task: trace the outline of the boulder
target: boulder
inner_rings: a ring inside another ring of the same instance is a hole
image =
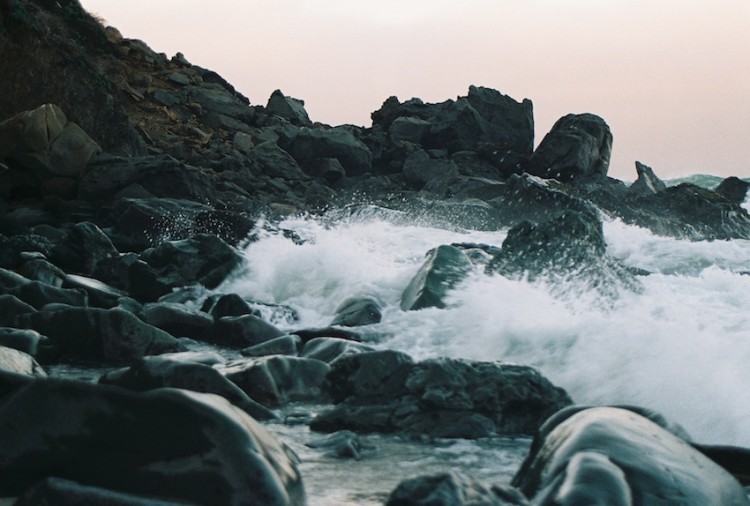
[[[413,188],[418,190],[423,188],[427,183],[436,179],[444,178],[458,175],[458,169],[451,159],[438,159],[430,158],[428,154],[423,150],[419,150],[408,156],[404,162],[403,171],[404,178]]]
[[[15,326],[18,319],[23,315],[36,312],[36,309],[31,305],[24,302],[17,297],[6,293],[7,294],[0,295],[0,325],[7,326]]]
[[[353,135],[350,130],[345,127],[337,127],[328,130],[301,128],[289,147],[289,153],[308,171],[312,170],[319,159],[334,158],[338,160],[345,170],[348,176],[358,176],[371,171],[373,155],[367,146]]]
[[[0,370],[10,373],[33,377],[47,377],[45,372],[32,356],[22,351],[4,346],[0,346]]]
[[[27,261],[20,266],[17,270],[18,273],[30,280],[38,281],[48,285],[60,288],[62,287],[65,274],[63,270],[44,259],[39,258]]]
[[[45,311],[23,315],[18,318],[19,327],[32,329],[48,337],[54,345],[58,347],[64,355],[78,359],[126,360],[143,356],[168,352],[181,351],[182,347],[176,339],[167,333],[143,322],[131,313],[118,308],[107,310],[96,308],[68,308],[51,312]]]
[[[66,506],[79,506],[85,504],[92,504],[111,506],[189,506],[184,502],[174,502],[136,495],[123,493],[96,487],[84,485],[72,481],[52,477],[44,479],[27,490],[14,502],[14,506],[34,506],[45,505]]]
[[[529,506],[528,502],[524,496],[516,490],[509,487],[486,486],[456,471],[449,471],[444,473],[416,477],[402,481],[391,493],[386,501],[385,506]]]
[[[162,302],[144,304],[139,316],[142,320],[150,325],[161,329],[176,337],[187,337],[203,341],[211,331],[215,320],[209,315],[201,311],[194,310],[182,304]]]
[[[389,351],[361,353],[342,358],[333,363],[326,384],[336,405],[318,415],[311,424],[312,429],[328,432],[343,429],[365,432],[403,432],[434,437],[461,438],[478,438],[501,434],[533,434],[550,414],[572,403],[566,392],[552,384],[537,371],[530,367],[490,362],[475,362],[456,359],[435,359],[414,363],[405,354]]]
[[[247,301],[237,294],[217,294],[207,298],[202,305],[201,310],[210,314],[216,319],[228,316],[236,317],[251,314],[257,316],[261,315],[251,308]]]
[[[281,91],[277,89],[271,95],[266,106],[266,109],[268,113],[282,118],[297,126],[312,126],[312,123],[304,107],[304,101],[290,97],[285,96]]]
[[[513,485],[517,487],[537,505],[569,504],[654,505],[658,504],[705,505],[709,504],[738,505],[750,504],[743,488],[730,474],[679,438],[650,420],[630,410],[611,407],[600,407],[585,409],[575,407],[561,412],[546,422],[535,439],[528,457],[514,478]]]
[[[284,335],[285,333],[261,318],[251,314],[235,317],[228,316],[217,319],[211,332],[203,338],[207,340],[221,345],[233,347],[245,347],[259,344]]]
[[[338,325],[350,327],[380,323],[382,316],[382,304],[376,298],[365,296],[351,298],[344,300],[336,309],[336,314],[330,325]]]
[[[325,394],[321,387],[327,374],[330,370],[330,366],[324,362],[312,359],[275,355],[228,365],[223,371],[227,378],[236,384],[252,398],[264,405],[270,407],[280,407],[288,402],[301,401],[320,401],[325,398]]]
[[[267,141],[256,146],[249,157],[259,173],[273,177],[295,182],[302,181],[309,179],[295,159],[288,153],[273,142]]]
[[[57,243],[51,253],[51,259],[53,263],[67,271],[90,276],[96,271],[100,263],[108,259],[117,257],[119,253],[107,235],[93,223],[83,222],[74,225],[66,234],[63,240]]]
[[[37,309],[41,309],[48,304],[62,304],[73,306],[84,307],[88,305],[88,295],[84,290],[76,288],[59,288],[37,281],[30,281],[18,287],[8,291],[8,294],[13,295],[22,301],[29,304]]]
[[[301,345],[301,337],[292,334],[290,335],[284,335],[241,350],[242,355],[252,357],[260,357],[272,355],[285,355],[298,356]]]
[[[285,506],[305,504],[305,495],[295,455],[249,416],[220,397],[174,389],[137,393],[118,388],[81,382],[53,380],[39,380],[17,390],[0,405],[0,425],[26,428],[0,441],[0,495],[6,497],[20,495],[40,480],[52,476],[99,488],[161,500],[202,504],[249,505],[263,504]],[[39,413],[56,414],[40,417]]]
[[[375,450],[375,447],[365,442],[356,433],[349,431],[339,431],[334,433],[319,437],[305,443],[307,447],[327,450],[326,455],[336,458],[352,458],[356,460],[361,460],[364,452],[371,450]]]
[[[19,329],[8,327],[0,327],[0,346],[15,349],[32,356],[36,355],[41,341],[46,340],[38,332],[27,329]]]
[[[460,249],[447,245],[442,245],[428,252],[427,259],[406,288],[401,299],[401,309],[405,311],[433,307],[446,308],[446,297],[449,291],[465,278],[472,271],[472,263]]]
[[[429,132],[431,126],[430,122],[417,117],[407,116],[400,116],[393,120],[390,124],[388,132],[391,142],[407,142],[415,144],[421,144],[423,140]]]
[[[89,303],[91,306],[109,309],[118,306],[120,299],[127,296],[127,293],[123,291],[92,278],[71,274],[64,276],[63,288],[74,289],[79,289],[85,291],[88,296]]]
[[[195,392],[215,394],[224,398],[258,420],[267,420],[275,417],[273,413],[252,399],[211,365],[159,356],[157,357],[145,357],[135,360],[129,368],[117,370],[106,374],[100,378],[99,383],[113,385],[140,392],[162,388],[178,388]]]
[[[253,120],[255,111],[248,103],[235,93],[233,93],[224,86],[218,83],[204,82],[199,84],[187,87],[189,100],[200,105],[203,109],[205,114],[213,114],[233,119],[241,123],[249,123]]]
[[[666,185],[661,179],[659,179],[651,168],[637,161],[635,163],[638,179],[628,188],[628,194],[633,195],[644,195],[655,194],[667,188]]]
[[[609,166],[612,146],[612,136],[609,127],[603,119],[593,114],[569,114],[559,119],[553,126],[550,132],[546,135],[529,160],[527,170],[530,174],[549,179],[556,179],[563,182],[602,178],[606,177]]]
[[[49,257],[54,245],[48,238],[34,234],[25,234],[23,235],[16,235],[8,237],[0,235],[0,267],[10,269],[16,269],[29,259],[24,256],[32,252],[41,254],[45,257]]]
[[[374,351],[375,349],[370,346],[354,341],[344,339],[329,337],[319,337],[307,341],[302,349],[299,353],[300,357],[320,360],[329,364],[333,364],[336,360],[353,354]]]
[[[748,190],[750,187],[750,182],[732,176],[725,179],[713,190],[722,195],[731,201],[742,204],[746,201]]]

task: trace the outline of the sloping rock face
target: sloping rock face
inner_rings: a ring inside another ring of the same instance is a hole
[[[458,248],[448,245],[442,245],[428,252],[426,261],[404,291],[401,301],[402,310],[415,310],[430,307],[444,308],[447,304],[445,300],[447,293],[466,277],[472,269],[472,264],[468,257]]]
[[[38,380],[4,398],[0,408],[2,426],[24,428],[0,441],[0,495],[11,496],[21,494],[40,480],[52,476],[100,488],[162,500],[204,504],[247,505],[263,504],[285,506],[305,504],[305,495],[294,454],[245,413],[217,396],[194,394],[172,388],[137,394],[113,387],[58,380]]]

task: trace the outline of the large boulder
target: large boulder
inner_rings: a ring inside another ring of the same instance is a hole
[[[295,159],[288,153],[273,142],[267,141],[256,146],[249,155],[250,160],[256,165],[258,172],[268,176],[294,182],[304,181],[309,179]]]
[[[6,397],[0,405],[0,422],[3,426],[23,428],[10,437],[0,439],[0,496],[17,496],[47,477],[55,477],[118,492],[149,497],[159,500],[203,504],[288,506],[305,504],[305,494],[294,454],[245,413],[218,396],[168,389],[137,393],[114,387],[77,382],[53,380],[38,380]]]
[[[203,339],[220,345],[232,347],[244,347],[256,345],[266,342],[284,335],[284,332],[279,329],[272,324],[253,314],[248,314],[236,317],[230,316],[221,317],[217,319],[210,333],[203,337]]]
[[[145,304],[139,314],[140,318],[147,323],[163,330],[176,337],[187,337],[203,341],[214,325],[214,319],[209,315],[201,311],[195,310],[183,304],[161,302]]]
[[[433,307],[444,308],[446,304],[446,294],[468,275],[472,268],[472,264],[469,258],[458,248],[448,245],[442,245],[428,252],[426,260],[404,291],[401,301],[401,309],[405,311]]]
[[[79,506],[85,504],[92,504],[111,506],[186,506],[185,502],[162,501],[155,498],[123,493],[96,487],[88,486],[59,478],[51,477],[43,480],[27,490],[14,502],[14,506],[36,506],[45,505],[66,506]]]
[[[527,506],[530,505],[524,496],[515,489],[495,486],[489,487],[475,481],[459,472],[449,471],[444,473],[417,477],[402,481],[389,495],[386,506]]]
[[[546,422],[535,439],[528,457],[513,480],[513,484],[540,506],[564,504],[655,505],[672,504],[691,505],[750,505],[744,489],[730,474],[679,438],[652,421],[630,410],[608,407],[584,409],[574,407],[559,413]]]
[[[74,272],[86,275],[91,275],[95,273],[100,263],[112,258],[116,257],[120,254],[107,235],[93,223],[87,222],[82,222],[74,225],[66,234],[64,238],[56,244],[51,254],[51,260],[58,266],[69,272]]]
[[[310,428],[327,432],[344,429],[366,432],[403,432],[433,437],[472,438],[486,437],[499,434],[533,434],[549,415],[572,403],[566,392],[552,384],[537,371],[530,367],[490,362],[476,362],[454,359],[434,359],[415,363],[406,355],[389,350],[355,354],[335,360],[327,380],[332,398],[337,404],[314,419]]]
[[[609,127],[601,117],[591,114],[569,114],[559,119],[534,152],[529,161],[527,171],[531,174],[550,179],[556,179],[563,182],[604,178],[608,172],[612,146],[612,136]]]
[[[37,281],[29,281],[7,292],[9,295],[13,295],[22,301],[29,304],[37,309],[41,309],[48,304],[62,304],[73,306],[84,307],[88,305],[88,295],[83,289],[77,289],[59,288]]]
[[[342,302],[336,309],[336,314],[331,324],[351,327],[379,323],[382,317],[382,303],[375,298],[367,296],[349,298]]]
[[[271,95],[266,106],[267,112],[271,114],[282,118],[298,126],[312,126],[312,123],[304,107],[304,101],[287,96],[277,89]]]
[[[32,356],[22,351],[0,345],[0,370],[10,373],[34,377],[47,377],[45,372]]]
[[[742,204],[746,201],[748,192],[750,188],[750,182],[733,176],[725,179],[713,190],[724,196],[730,200],[737,203]]]
[[[334,158],[338,160],[345,170],[347,176],[356,176],[369,172],[372,168],[372,162],[373,156],[369,148],[361,141],[346,127],[335,127],[328,130],[307,128],[301,128],[293,140],[288,150],[291,155],[308,171],[314,171],[319,160]]]
[[[126,360],[143,356],[178,351],[183,348],[176,339],[167,333],[143,322],[131,313],[117,308],[109,310],[94,308],[67,308],[54,311],[44,311],[22,315],[18,319],[18,326],[25,328],[30,328],[48,337],[53,345],[59,348],[62,354],[77,359]]]

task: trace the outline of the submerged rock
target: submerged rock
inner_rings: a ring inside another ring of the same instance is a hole
[[[380,323],[382,316],[382,307],[380,302],[374,297],[359,297],[346,299],[336,308],[336,314],[330,325],[338,325],[350,327]]]
[[[426,261],[404,291],[401,301],[401,309],[405,311],[433,307],[444,308],[446,304],[445,300],[447,293],[466,277],[472,269],[471,260],[465,255],[461,249],[447,245],[442,245],[428,252]]]
[[[389,495],[386,506],[527,506],[530,504],[521,493],[509,487],[485,486],[458,472],[450,471],[449,472],[403,480]]]

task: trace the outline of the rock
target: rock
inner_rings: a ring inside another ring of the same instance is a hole
[[[405,159],[403,170],[404,178],[413,188],[418,190],[423,188],[427,183],[435,179],[449,177],[458,175],[458,169],[451,159],[432,159],[424,150],[420,150],[413,153]]]
[[[127,296],[127,293],[95,279],[77,275],[70,274],[64,276],[63,288],[84,290],[88,296],[89,304],[93,306],[108,309],[115,307],[119,304],[120,299]]]
[[[402,481],[389,495],[386,506],[527,506],[530,505],[524,496],[518,491],[509,487],[486,486],[458,472],[450,471],[449,472],[423,476]]]
[[[666,185],[662,180],[657,177],[651,168],[637,161],[635,163],[638,179],[628,188],[628,193],[632,195],[644,195],[655,194],[667,188]]]
[[[338,127],[327,130],[322,130],[307,128],[301,128],[289,147],[289,153],[308,171],[312,170],[319,159],[334,158],[338,160],[345,170],[348,176],[357,176],[369,172],[372,168],[372,154],[368,147],[354,136],[346,127]]]
[[[19,316],[18,323],[23,328],[30,328],[48,337],[60,349],[63,354],[73,358],[88,359],[125,360],[153,354],[180,351],[182,347],[176,339],[165,332],[143,322],[129,312],[117,308],[109,310],[94,308],[69,308],[51,312],[45,311]]]
[[[319,337],[307,341],[300,353],[300,357],[320,360],[329,364],[333,364],[337,360],[343,357],[358,353],[374,351],[375,349],[367,345],[353,341],[344,339],[328,337]]]
[[[36,331],[25,329],[19,329],[7,327],[0,327],[0,346],[15,349],[32,356],[36,355],[41,341],[43,340],[42,336]]]
[[[179,388],[195,392],[215,394],[223,397],[258,420],[268,420],[275,417],[273,413],[249,397],[240,388],[230,381],[216,369],[208,365],[193,362],[176,360],[160,356],[158,357],[143,357],[133,362],[129,368],[111,372],[101,377],[98,383],[113,385],[140,392],[162,388]]]
[[[257,166],[259,172],[271,177],[280,178],[290,181],[297,181],[309,179],[308,177],[293,157],[275,143],[270,141],[258,144],[248,158]]]
[[[285,96],[281,91],[277,89],[271,94],[266,107],[268,113],[285,119],[295,125],[300,126],[313,126],[304,107],[304,101],[290,97]]]
[[[245,132],[237,131],[234,136],[232,144],[235,150],[247,155],[251,154],[255,146],[251,136]]]
[[[209,315],[201,311],[194,310],[181,304],[173,303],[158,302],[144,305],[139,315],[142,320],[147,323],[163,330],[176,337],[187,337],[200,340],[204,340],[211,331],[215,320]]]
[[[338,325],[350,327],[380,323],[382,316],[382,305],[378,300],[372,297],[365,296],[346,299],[337,307],[335,316],[330,325]]]
[[[189,100],[201,105],[205,113],[212,113],[230,118],[238,121],[242,123],[248,123],[252,122],[254,115],[254,109],[249,106],[250,105],[220,84],[216,83],[203,82],[187,88],[189,96]]]
[[[144,251],[139,262],[134,263],[130,268],[129,275],[131,293],[136,299],[148,302],[153,301],[170,292],[175,288],[196,284],[200,284],[210,289],[215,288],[234,270],[242,264],[243,258],[241,254],[218,237],[206,234],[199,234],[188,239],[177,241],[169,241]]]
[[[249,314],[244,316],[234,317],[229,316],[219,318],[215,322],[212,332],[204,338],[217,344],[233,347],[245,347],[260,344],[286,334],[273,325],[254,315]]]
[[[356,342],[361,342],[362,338],[360,334],[351,330],[338,327],[326,327],[322,328],[310,328],[294,330],[292,333],[299,336],[304,344],[316,338],[336,338]]]
[[[74,225],[68,232],[63,240],[57,243],[51,253],[51,261],[67,271],[72,271],[76,273],[91,276],[97,269],[99,264],[108,259],[116,257],[119,253],[107,235],[102,232],[94,223],[82,222]]]
[[[84,174],[86,167],[91,159],[102,151],[101,147],[80,127],[72,122],[68,122],[59,136],[52,140],[49,153],[49,168],[51,173],[58,176],[77,178]]]
[[[51,253],[53,247],[53,243],[44,237],[33,234],[26,234],[24,235],[16,235],[9,237],[0,236],[0,267],[15,269],[25,262],[24,253],[35,252],[40,253],[46,257]]]
[[[361,460],[363,451],[373,450],[376,448],[363,441],[360,436],[350,431],[340,431],[308,441],[304,444],[310,448],[330,450],[326,454],[337,458],[352,458],[356,460]]]
[[[569,114],[558,120],[534,152],[528,163],[527,173],[549,179],[555,179],[564,182],[582,179],[594,179],[606,177],[609,166],[612,146],[612,135],[608,126],[602,118],[592,114]]]
[[[431,124],[427,121],[416,117],[406,116],[401,116],[392,121],[389,128],[389,134],[391,142],[408,142],[416,144],[421,144],[423,140],[430,130]]]
[[[312,175],[321,177],[329,184],[333,185],[341,181],[346,175],[346,171],[337,158],[319,158],[308,170]]]
[[[24,263],[18,268],[17,272],[28,279],[41,282],[48,285],[61,288],[66,274],[61,269],[44,259],[34,259]]]
[[[62,304],[73,306],[84,307],[88,305],[88,295],[83,289],[75,289],[59,288],[36,281],[30,281],[14,289],[8,291],[8,294],[13,295],[22,301],[29,304],[35,308],[40,309],[49,304]]]
[[[725,179],[713,190],[722,195],[728,199],[739,204],[743,204],[746,200],[748,191],[750,187],[750,183],[733,176]]]
[[[14,436],[0,441],[0,492],[3,497],[19,495],[45,477],[53,476],[127,494],[135,494],[160,500],[206,504],[247,505],[304,505],[305,495],[295,455],[249,416],[218,396],[166,388],[144,393],[135,393],[118,388],[72,381],[40,380],[19,389],[0,406],[0,425],[26,428]],[[56,413],[57,416],[38,417],[36,413]]]
[[[292,401],[320,401],[324,399],[325,395],[321,388],[326,375],[330,370],[330,366],[324,362],[312,359],[275,355],[228,365],[223,371],[229,380],[236,384],[252,398],[264,405],[270,407],[278,407]]]
[[[301,337],[293,335],[284,335],[256,345],[241,350],[242,355],[252,357],[259,357],[273,355],[285,355],[298,356],[301,345]]]
[[[42,480],[23,493],[15,502],[13,506],[36,506],[43,505],[70,506],[79,506],[85,504],[95,504],[111,506],[185,506],[187,503],[158,500],[154,498],[122,493],[97,487],[93,487],[53,477]]]
[[[10,373],[34,377],[47,377],[45,372],[32,356],[22,351],[4,346],[0,346],[0,370]]]
[[[35,308],[15,296],[5,293],[7,294],[0,295],[0,325],[7,326],[14,326],[18,318],[23,315],[36,312]]]
[[[260,317],[259,313],[251,308],[247,301],[237,294],[223,294],[208,297],[204,302],[201,310],[210,314],[216,319],[228,316],[236,317],[251,314]]]
[[[556,415],[543,426],[535,439],[528,457],[513,480],[513,484],[540,506],[556,504],[661,504],[704,505],[708,504],[745,505],[750,504],[742,487],[732,476],[681,439],[649,420],[629,410],[610,407],[597,407],[588,409],[572,408]]]
[[[460,249],[447,245],[442,245],[428,252],[426,261],[404,291],[401,301],[401,309],[405,311],[433,307],[443,308],[447,305],[445,300],[447,293],[466,277],[472,269],[472,263]]]
[[[487,266],[487,272],[494,272],[516,279],[527,276],[529,280],[548,279],[552,290],[565,295],[570,289],[578,292],[591,290],[600,295],[603,301],[616,299],[620,289],[639,291],[641,286],[632,273],[606,253],[606,245],[600,220],[595,215],[570,211],[561,214],[557,217],[539,224],[524,222],[511,229],[508,233],[500,251]]]
[[[31,280],[13,271],[6,269],[0,268],[0,289],[5,292],[15,289],[27,283]]]
[[[361,353],[342,358],[333,363],[326,383],[336,406],[319,414],[310,425],[313,430],[330,431],[345,429],[366,432],[403,432],[431,437],[466,438],[486,437],[499,434],[533,434],[548,416],[572,402],[565,391],[549,382],[534,369],[529,367],[489,362],[475,362],[456,359],[433,359],[414,364],[407,355],[389,351]]]

